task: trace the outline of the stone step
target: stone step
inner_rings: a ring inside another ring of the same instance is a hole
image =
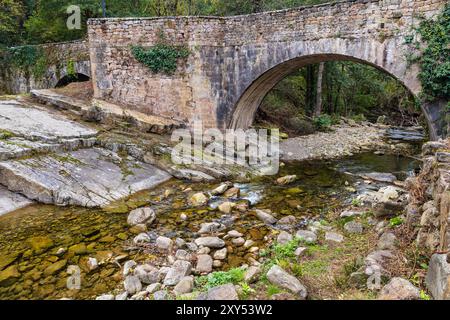
[[[30,200],[26,198],[19,194],[14,193],[10,191],[6,188],[2,186],[0,186],[0,216],[5,214],[25,207],[34,203]]]
[[[15,100],[7,100],[5,101],[0,101],[0,133],[4,138],[13,136],[20,137],[33,141],[39,141],[49,143],[53,143],[71,139],[84,139],[96,137],[97,131],[75,122],[37,107],[27,106]]]
[[[139,161],[131,157],[122,158],[116,153],[100,148],[91,148],[68,152],[62,152],[25,159],[5,161],[0,161],[0,183],[10,190],[24,195],[29,199],[35,200],[43,203],[61,205],[77,205],[87,207],[105,207],[113,201],[126,197],[134,193],[151,188],[172,178],[169,174],[151,165]]]
[[[160,134],[165,134],[170,133],[174,130],[185,126],[182,122],[158,116],[149,115],[134,111],[122,106],[117,105],[101,100],[94,100],[90,103],[63,95],[51,89],[45,89],[43,90],[32,90],[31,95],[38,101],[44,103],[53,105],[62,109],[72,111],[89,120],[95,120],[101,122],[107,122],[111,120],[125,121],[134,125],[142,129],[143,131]]]

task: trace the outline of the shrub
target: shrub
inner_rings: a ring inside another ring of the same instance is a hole
[[[182,47],[169,45],[164,43],[159,43],[153,47],[146,49],[140,46],[133,46],[131,50],[133,55],[137,60],[145,65],[154,73],[163,73],[171,75],[175,72],[177,68],[178,60],[187,58],[189,55],[189,49]]]
[[[211,273],[206,276],[199,277],[196,281],[197,282],[197,286],[201,287],[205,289],[209,289],[218,286],[230,283],[234,284],[238,284],[244,280],[245,270],[241,268],[233,268],[226,272],[222,271],[215,272]]]

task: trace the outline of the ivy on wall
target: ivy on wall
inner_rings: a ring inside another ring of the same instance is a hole
[[[440,99],[450,100],[450,4],[447,4],[436,20],[425,20],[419,25],[418,32],[421,36],[422,40],[426,45],[422,52],[422,55],[418,59],[421,70],[419,74],[419,79],[421,80],[423,91],[423,97],[425,100],[432,101]]]
[[[131,51],[136,60],[148,67],[153,73],[163,73],[169,75],[174,74],[177,68],[179,59],[186,59],[190,53],[189,49],[183,46],[177,46],[169,44],[165,39],[164,35],[160,32],[158,43],[154,46],[149,48],[145,48],[141,46],[132,46]]]

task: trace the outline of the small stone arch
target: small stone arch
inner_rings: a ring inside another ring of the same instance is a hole
[[[90,81],[90,77],[88,75],[81,73],[76,73],[73,75],[65,75],[56,82],[55,88],[57,88],[62,87],[74,82],[81,82]]]

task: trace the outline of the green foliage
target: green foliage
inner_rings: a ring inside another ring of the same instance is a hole
[[[0,46],[3,45],[7,46],[12,45],[18,42],[21,35],[18,29],[22,22],[25,17],[25,13],[23,5],[21,1],[13,0],[0,0]]]
[[[252,294],[256,291],[254,289],[250,287],[247,283],[243,282],[240,283],[241,288],[240,299],[245,300],[247,300],[251,294]]]
[[[276,294],[281,293],[282,291],[281,289],[274,285],[270,284],[267,288],[267,294],[268,296],[272,296]]]
[[[400,216],[392,218],[391,218],[389,222],[389,224],[392,228],[393,227],[403,224],[404,221],[403,220]]]
[[[154,73],[162,73],[166,74],[171,75],[175,72],[177,68],[178,60],[187,58],[189,55],[189,51],[186,47],[174,46],[163,43],[159,43],[153,47],[146,49],[140,46],[133,46],[131,50],[132,50],[133,55],[137,60],[145,65]]]
[[[419,76],[422,84],[423,92],[425,99],[431,101],[441,99],[450,100],[450,4],[447,4],[436,20],[426,20],[421,23],[418,31],[427,46],[423,51],[422,56],[419,60],[421,69]]]
[[[421,290],[420,293],[420,300],[431,300],[431,297],[423,290]]]
[[[364,114],[359,114],[351,116],[351,119],[358,123],[359,123],[363,122],[367,120]]]
[[[277,243],[272,246],[270,251],[271,251],[273,259],[277,260],[278,261],[285,259],[292,258],[296,257],[295,256],[294,252],[298,247],[301,241],[300,239],[296,238],[292,240],[285,244],[281,244]]]
[[[0,52],[0,66],[5,69],[12,68],[23,71],[26,73],[34,75],[36,78],[40,78],[44,76],[48,66],[48,63],[46,57],[40,48],[36,46],[27,45],[23,46],[9,48]]]
[[[196,285],[201,288],[206,289],[206,290],[214,287],[230,283],[234,284],[238,284],[244,281],[245,270],[240,268],[233,268],[226,272],[222,271],[216,272],[211,273],[206,276],[202,276],[196,279]]]
[[[331,116],[327,114],[323,114],[315,118],[314,119],[314,123],[317,129],[323,131],[327,130],[332,126],[334,122]]]

